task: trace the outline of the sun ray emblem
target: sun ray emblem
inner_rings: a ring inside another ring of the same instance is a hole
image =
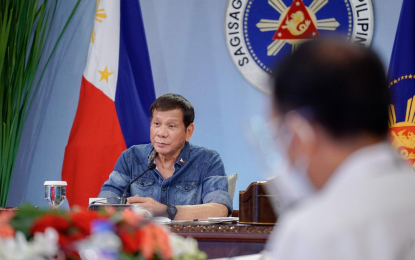
[[[100,23],[102,23],[107,17],[106,13],[104,8],[100,8],[99,10],[99,5],[101,1],[102,0],[97,0],[96,9],[95,17],[94,20]],[[91,38],[91,43],[94,43],[95,41],[95,36],[96,34],[95,29],[95,24],[94,27]]]
[[[271,94],[270,83],[274,68],[284,57],[297,49],[303,42],[322,37],[327,37],[334,34],[349,41],[369,47],[373,36],[373,13],[372,0],[248,0],[228,0],[225,23],[225,32],[228,49],[233,62],[241,74],[250,84],[266,94]]]
[[[315,0],[307,7],[303,4],[302,0],[294,0],[291,6],[287,7],[282,0],[269,0],[268,2],[280,15],[280,20],[265,19],[261,19],[256,25],[261,32],[275,31],[275,34],[267,48],[267,56],[276,56],[286,43],[292,44],[292,52],[298,47],[298,45],[307,40],[319,37],[318,30],[327,30],[334,31],[341,24],[334,18],[318,20],[315,14],[324,7],[330,1],[326,0]]]

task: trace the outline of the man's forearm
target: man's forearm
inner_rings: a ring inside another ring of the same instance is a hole
[[[186,220],[201,219],[205,219],[209,217],[226,217],[228,214],[228,209],[225,205],[218,203],[205,203],[207,204],[191,205],[184,205],[176,206],[177,210],[177,213],[174,220]],[[140,197],[137,195],[127,199],[127,204],[137,204],[150,212],[154,216],[163,216],[167,217],[167,205],[162,204],[149,197]]]
[[[178,210],[177,214],[174,219],[175,220],[185,220],[202,219],[206,219],[209,217],[226,217],[228,214],[228,209],[225,205],[217,203],[208,203],[206,204],[195,205],[181,206],[176,206]]]

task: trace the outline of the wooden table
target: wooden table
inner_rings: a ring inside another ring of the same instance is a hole
[[[170,224],[169,227],[171,231],[185,237],[189,236],[194,238],[198,241],[199,249],[207,253],[208,259],[217,258],[229,257],[259,253],[263,250],[268,237],[271,233],[274,226],[247,225],[241,224],[222,224],[200,225],[196,224]]]

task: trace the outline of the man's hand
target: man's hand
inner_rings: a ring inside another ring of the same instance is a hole
[[[142,207],[147,210],[154,216],[167,216],[166,209],[167,211],[167,205],[162,204],[149,197],[140,197],[137,195],[133,196],[135,197],[129,197],[127,200],[127,204],[136,204]]]
[[[178,210],[175,220],[184,220],[201,219],[205,219],[209,217],[226,217],[228,213],[228,209],[225,205],[217,203],[206,203],[208,204],[190,205],[181,205],[175,206]],[[127,204],[136,204],[142,207],[150,212],[154,216],[163,216],[167,217],[167,205],[162,204],[149,197],[140,197],[136,195],[133,197],[129,197],[127,200]]]

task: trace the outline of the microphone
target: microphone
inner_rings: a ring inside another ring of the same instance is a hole
[[[92,205],[96,204],[99,205],[108,204],[108,200],[115,199],[119,200],[122,198],[118,197],[110,197],[108,198],[101,198],[93,201],[88,205]]]
[[[140,174],[135,178],[127,185],[121,198],[121,204],[126,204],[127,199],[126,198],[127,194],[127,190],[130,188],[131,184],[135,182],[135,181],[141,177],[147,172],[150,170],[154,170],[156,168],[156,164],[154,162],[150,162],[148,167],[145,171]]]

